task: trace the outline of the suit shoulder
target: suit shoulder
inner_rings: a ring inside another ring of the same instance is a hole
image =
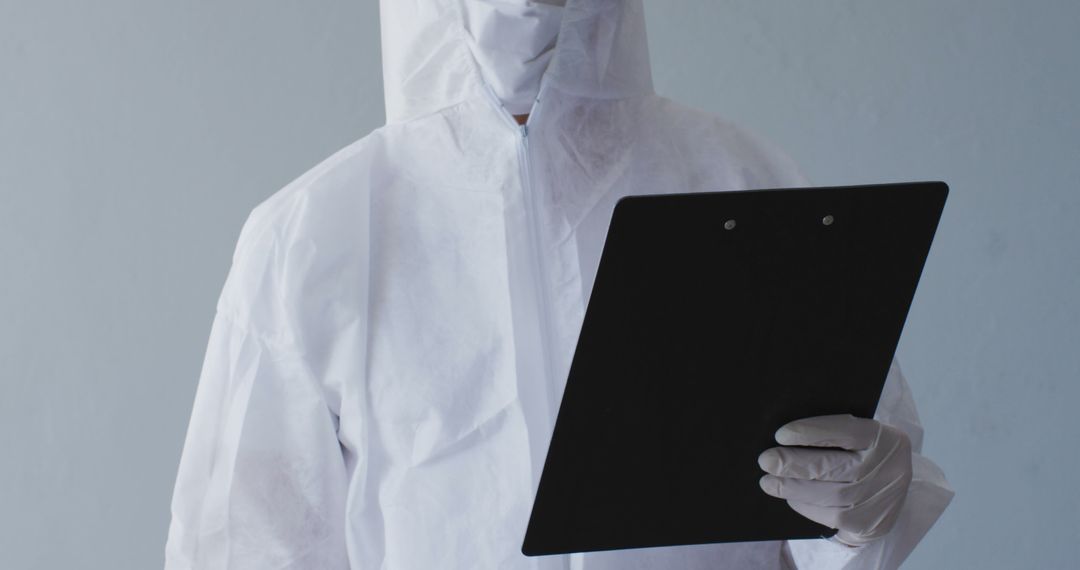
[[[655,103],[659,115],[670,134],[686,151],[689,156],[703,156],[708,160],[722,160],[745,177],[747,186],[760,188],[775,187],[808,186],[808,181],[795,161],[778,145],[761,135],[724,117],[719,116],[658,96]]]
[[[371,183],[382,143],[381,133],[377,131],[336,152],[255,206],[243,223],[232,258],[232,264],[218,306],[255,328],[278,331],[298,326],[293,321],[301,316],[284,314],[288,311],[311,311],[345,297],[365,283],[369,256],[369,228]]]
[[[325,159],[256,205],[249,214],[243,226],[241,238],[256,241],[271,237],[300,239],[308,232],[331,229],[335,221],[347,222],[355,217],[357,210],[365,208],[369,198],[373,167],[378,164],[378,157],[382,152],[384,135],[381,129],[346,146]]]

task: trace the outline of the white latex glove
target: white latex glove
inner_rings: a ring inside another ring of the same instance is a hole
[[[768,449],[758,457],[759,466],[769,474],[761,478],[760,485],[767,494],[786,500],[795,511],[816,522],[838,530],[836,539],[850,546],[860,546],[888,534],[899,514],[912,478],[912,450],[908,437],[900,430],[871,419],[858,418],[847,414],[807,418],[786,424],[775,433],[775,440],[783,446]]]

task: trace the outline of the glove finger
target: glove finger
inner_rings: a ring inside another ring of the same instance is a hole
[[[878,490],[868,484],[809,480],[765,475],[759,481],[762,490],[772,496],[798,502],[830,507],[849,507],[865,500],[874,494]]]
[[[881,424],[874,420],[855,417],[849,414],[820,416],[797,420],[786,424],[777,430],[775,440],[782,445],[791,445],[821,447],[837,447],[849,450],[864,450],[873,446],[878,436]]]
[[[766,472],[781,477],[840,482],[852,482],[857,480],[863,475],[866,465],[861,454],[847,450],[782,447],[776,447],[765,451],[758,457],[758,465]]]

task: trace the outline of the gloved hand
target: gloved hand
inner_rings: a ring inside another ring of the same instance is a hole
[[[860,546],[886,535],[897,519],[912,479],[912,454],[910,441],[903,431],[876,421],[844,414],[807,418],[786,424],[776,432],[774,439],[784,447],[769,448],[758,457],[758,464],[768,475],[761,477],[760,484],[765,493],[786,500],[793,509],[809,519],[838,530],[837,539],[850,546]]]

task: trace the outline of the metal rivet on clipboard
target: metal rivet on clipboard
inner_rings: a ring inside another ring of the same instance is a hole
[[[735,228],[736,224],[735,220],[733,219],[729,219],[725,221],[723,226],[725,230],[731,230]]]
[[[830,214],[823,217],[822,221],[823,225],[827,226],[831,225],[834,221],[834,217]]]

